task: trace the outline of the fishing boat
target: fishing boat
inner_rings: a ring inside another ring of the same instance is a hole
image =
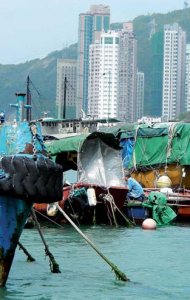
[[[140,124],[127,124],[123,126],[108,127],[103,131],[99,131],[89,134],[85,134],[74,137],[62,139],[58,141],[53,141],[47,144],[47,149],[51,154],[63,167],[64,172],[70,169],[77,170],[80,174],[80,161],[87,161],[92,155],[88,150],[88,146],[92,140],[98,139],[111,148],[118,150],[116,155],[121,155],[122,164],[122,168],[131,170],[134,177],[146,188],[156,188],[156,183],[161,176],[166,175],[170,178],[172,188],[179,189],[181,188],[190,189],[190,148],[189,141],[190,123],[175,122],[175,123]],[[93,158],[95,151],[97,156],[97,151],[93,149]],[[109,165],[104,168],[109,170]],[[83,148],[87,145],[86,149]],[[82,157],[85,156],[86,160]]]
[[[189,141],[190,123],[182,122],[171,122],[167,123],[131,124],[126,124],[122,126],[109,127],[101,131],[53,141],[47,143],[47,148],[56,162],[63,166],[63,171],[76,170],[78,174],[77,184],[64,187],[62,205],[67,198],[71,196],[78,185],[83,186],[92,185],[96,191],[97,203],[101,202],[98,195],[103,193],[109,195],[110,191],[116,205],[120,209],[124,208],[125,204],[125,196],[127,191],[123,179],[123,169],[127,169],[131,171],[132,175],[143,187],[147,196],[150,192],[159,191],[164,188],[170,189],[165,193],[168,205],[174,209],[177,215],[177,219],[188,219],[190,216],[190,200],[189,196],[190,184],[190,146]],[[142,211],[140,203],[132,203],[127,206],[128,213],[134,216],[130,211],[140,211],[140,219],[147,218],[147,210]],[[112,190],[117,191],[112,195]],[[47,212],[47,208],[41,211]]]
[[[3,118],[1,118],[0,131],[0,184],[0,286],[4,287],[7,281],[14,257],[16,248],[23,229],[34,202],[38,203],[43,202],[48,203],[58,201],[62,196],[62,167],[49,159],[42,137],[40,124],[32,121],[23,121],[25,117],[25,109],[31,109],[30,105],[25,104],[25,93],[18,93],[16,96],[16,103],[11,106],[16,108],[16,116],[15,120],[8,122]]]

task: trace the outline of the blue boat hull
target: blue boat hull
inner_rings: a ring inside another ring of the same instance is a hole
[[[4,196],[0,196],[0,287],[5,286],[11,267],[17,245],[18,242],[23,229],[29,214],[33,203],[28,203],[23,200]]]
[[[26,122],[0,124],[0,212],[0,287],[5,286],[11,267],[19,239],[34,202],[45,202],[49,203],[57,201],[62,198],[62,168],[47,157],[47,152],[45,148],[41,132],[40,123]]]

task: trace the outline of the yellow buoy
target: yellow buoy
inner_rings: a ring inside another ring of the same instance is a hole
[[[169,175],[163,175],[159,177],[156,181],[156,187],[160,188],[169,187],[167,188],[171,187],[172,181],[171,183],[171,179],[167,176]]]

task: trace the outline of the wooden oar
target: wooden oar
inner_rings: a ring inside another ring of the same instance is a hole
[[[107,264],[111,266],[112,269],[115,273],[117,279],[119,280],[126,281],[130,281],[125,274],[118,269],[117,266],[116,266],[105,257],[106,256],[102,254],[88,237],[84,234],[70,218],[58,204],[56,204],[56,205],[59,210],[63,215],[69,222],[77,231],[86,241],[98,254],[101,257],[105,260]]]

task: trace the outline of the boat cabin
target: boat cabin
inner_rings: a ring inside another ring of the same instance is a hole
[[[65,136],[72,135],[76,135],[84,133],[91,133],[98,130],[99,127],[105,125],[107,121],[105,120],[107,119],[63,119],[47,118],[43,118],[39,120],[41,124],[42,130],[42,135],[45,136],[54,136],[59,138],[63,138]],[[115,119],[111,119],[109,124],[114,124],[118,122],[119,121]]]

